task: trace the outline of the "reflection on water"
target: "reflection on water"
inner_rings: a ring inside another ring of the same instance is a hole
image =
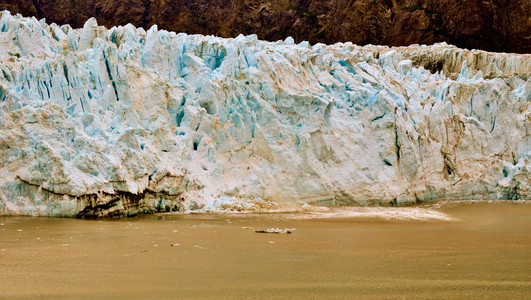
[[[114,297],[243,298],[420,298],[525,298],[531,294],[531,203],[454,203],[425,208],[321,208],[298,213],[244,214],[155,215],[126,219],[99,221],[47,218],[0,217],[0,297],[23,296],[37,296],[77,298]],[[258,234],[254,231],[268,228],[297,228],[292,234]]]

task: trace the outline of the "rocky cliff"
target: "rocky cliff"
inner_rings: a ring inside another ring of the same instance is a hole
[[[441,199],[531,199],[531,55],[505,54],[463,50],[446,44],[390,48],[383,46],[358,46],[351,43],[325,44],[294,43],[292,38],[275,42],[260,41],[253,35],[229,39],[164,31],[154,26],[147,31],[130,25],[105,29],[92,18],[78,30],[3,12],[0,21],[0,214],[53,215],[95,217],[157,211],[187,210],[283,208],[308,204],[399,205]]]
[[[415,44],[431,44],[444,41],[462,48],[504,52],[531,53],[531,2],[527,0],[364,0],[337,1],[323,0],[314,1],[302,0],[202,0],[196,1],[178,0],[0,0],[0,10],[6,9],[27,16],[33,16],[60,24],[69,24],[75,28],[81,27],[88,18],[96,17],[99,24],[109,27],[129,23],[147,29],[156,23],[162,30],[228,37],[235,37],[240,34],[257,34],[258,38],[273,41],[292,36],[296,42],[307,41],[313,44],[319,42],[328,44],[349,41],[358,45],[373,44],[394,46]]]

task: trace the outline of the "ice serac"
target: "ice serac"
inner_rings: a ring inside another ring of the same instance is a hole
[[[148,31],[130,25],[105,29],[91,19],[81,30],[2,12],[0,21],[0,213],[9,215],[100,216],[129,215],[155,211],[229,209],[268,209],[308,203],[374,205],[398,205],[437,199],[531,199],[531,56],[463,50],[446,44],[392,48],[376,46],[360,47],[349,43],[330,45],[293,44],[293,40],[264,42],[251,35],[228,39],[209,36],[178,34],[151,27]]]

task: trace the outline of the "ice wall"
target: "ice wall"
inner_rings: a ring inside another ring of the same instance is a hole
[[[81,30],[2,12],[0,24],[0,214],[82,216],[86,217],[124,215],[155,211],[229,209],[266,209],[300,205],[306,203],[371,205],[398,205],[436,199],[531,199],[531,55],[506,54],[464,50],[444,44],[392,48],[377,46],[360,47],[349,43],[330,45],[294,44],[291,38],[273,43],[256,40],[256,36],[242,36],[232,39],[159,31],[155,25],[147,31],[130,25],[108,29],[98,26],[95,19],[89,20]]]

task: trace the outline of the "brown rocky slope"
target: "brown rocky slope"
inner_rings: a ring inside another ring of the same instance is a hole
[[[333,0],[210,0],[110,0],[0,0],[0,11],[5,9],[27,16],[34,16],[60,24],[68,23],[74,27],[81,27],[89,17],[97,17],[98,23],[107,27],[129,23],[147,28],[156,23],[160,28],[172,31],[215,35],[225,37],[233,37],[239,34],[257,34],[260,39],[276,40],[291,36],[298,42],[303,41],[330,43],[349,41],[358,44],[384,44],[393,46],[415,44],[430,44],[443,41],[464,48],[501,52],[531,53],[531,1],[527,0],[348,0],[341,1]]]

